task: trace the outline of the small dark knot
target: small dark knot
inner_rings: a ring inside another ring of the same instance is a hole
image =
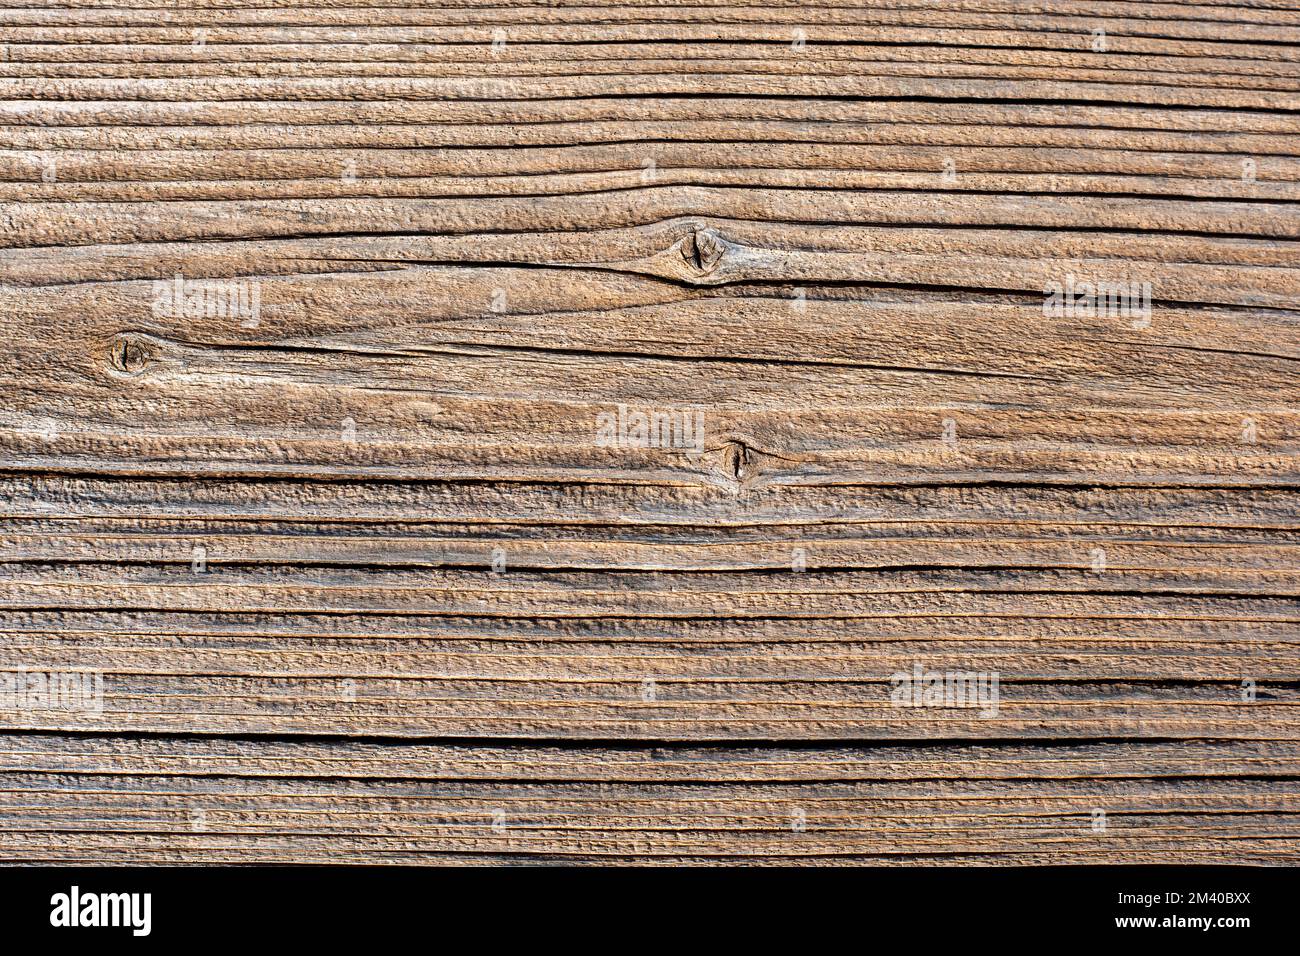
[[[712,229],[697,229],[686,237],[682,244],[682,255],[687,264],[700,273],[706,273],[716,268],[726,251],[726,242]]]
[[[744,481],[750,474],[751,450],[743,441],[731,440],[723,447],[723,466],[728,476],[737,481]]]
[[[109,364],[115,371],[134,376],[144,370],[150,359],[149,347],[141,340],[128,334],[117,335],[109,347]]]

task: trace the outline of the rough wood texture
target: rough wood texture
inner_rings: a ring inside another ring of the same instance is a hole
[[[100,672],[104,709],[0,709],[0,859],[5,862],[648,863],[1300,862],[1300,11],[1281,0],[1222,4],[984,0],[900,0],[888,9],[794,2],[606,5],[223,0],[0,0],[0,307],[10,345],[0,355],[0,670]],[[895,706],[892,676],[914,669],[998,675],[995,709]],[[609,445],[597,424],[617,408],[701,415],[698,447]],[[1044,311],[1045,286],[1068,280],[1150,283],[1150,315]],[[177,275],[206,297],[200,315],[167,305]]]

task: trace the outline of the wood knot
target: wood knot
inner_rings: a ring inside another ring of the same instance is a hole
[[[147,367],[151,358],[151,350],[147,342],[141,337],[123,333],[115,337],[110,344],[108,352],[108,361],[111,368],[118,373],[129,375],[138,375]]]
[[[681,254],[687,265],[700,274],[707,274],[715,269],[727,250],[727,243],[716,231],[707,228],[697,229],[685,237],[681,245]]]
[[[750,488],[763,478],[770,455],[739,438],[729,438],[709,450],[706,459],[709,469],[716,480],[735,491],[741,491]]]
[[[753,473],[750,461],[754,458],[753,451],[743,441],[733,440],[726,443],[721,450],[723,468],[728,477],[738,482],[742,482]]]

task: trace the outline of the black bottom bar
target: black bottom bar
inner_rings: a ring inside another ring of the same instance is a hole
[[[1172,866],[1168,867],[955,868],[735,869],[425,868],[421,869],[273,867],[249,868],[45,868],[0,870],[0,907],[8,929],[89,944],[112,941],[134,947],[182,942],[391,946],[424,939],[433,949],[462,948],[468,943],[566,945],[579,941],[619,949],[645,946],[796,942],[870,947],[886,946],[901,933],[921,944],[1003,944],[1018,937],[1071,943],[1101,937],[1151,942],[1199,937],[1215,943],[1294,939],[1297,871],[1285,868]]]

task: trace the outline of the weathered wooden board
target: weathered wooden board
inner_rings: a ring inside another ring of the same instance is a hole
[[[78,673],[102,680],[102,708],[0,696],[0,861],[8,863],[1300,863],[1300,9],[1281,0],[1226,4],[988,0],[900,0],[884,10],[846,3],[522,4],[225,0],[0,0],[0,311],[11,343],[0,355],[0,676]],[[979,675],[993,700],[898,703],[899,675]],[[1139,305],[1045,309],[1048,286],[1087,282],[1146,289]],[[636,414],[671,416],[683,441],[638,441]]]

